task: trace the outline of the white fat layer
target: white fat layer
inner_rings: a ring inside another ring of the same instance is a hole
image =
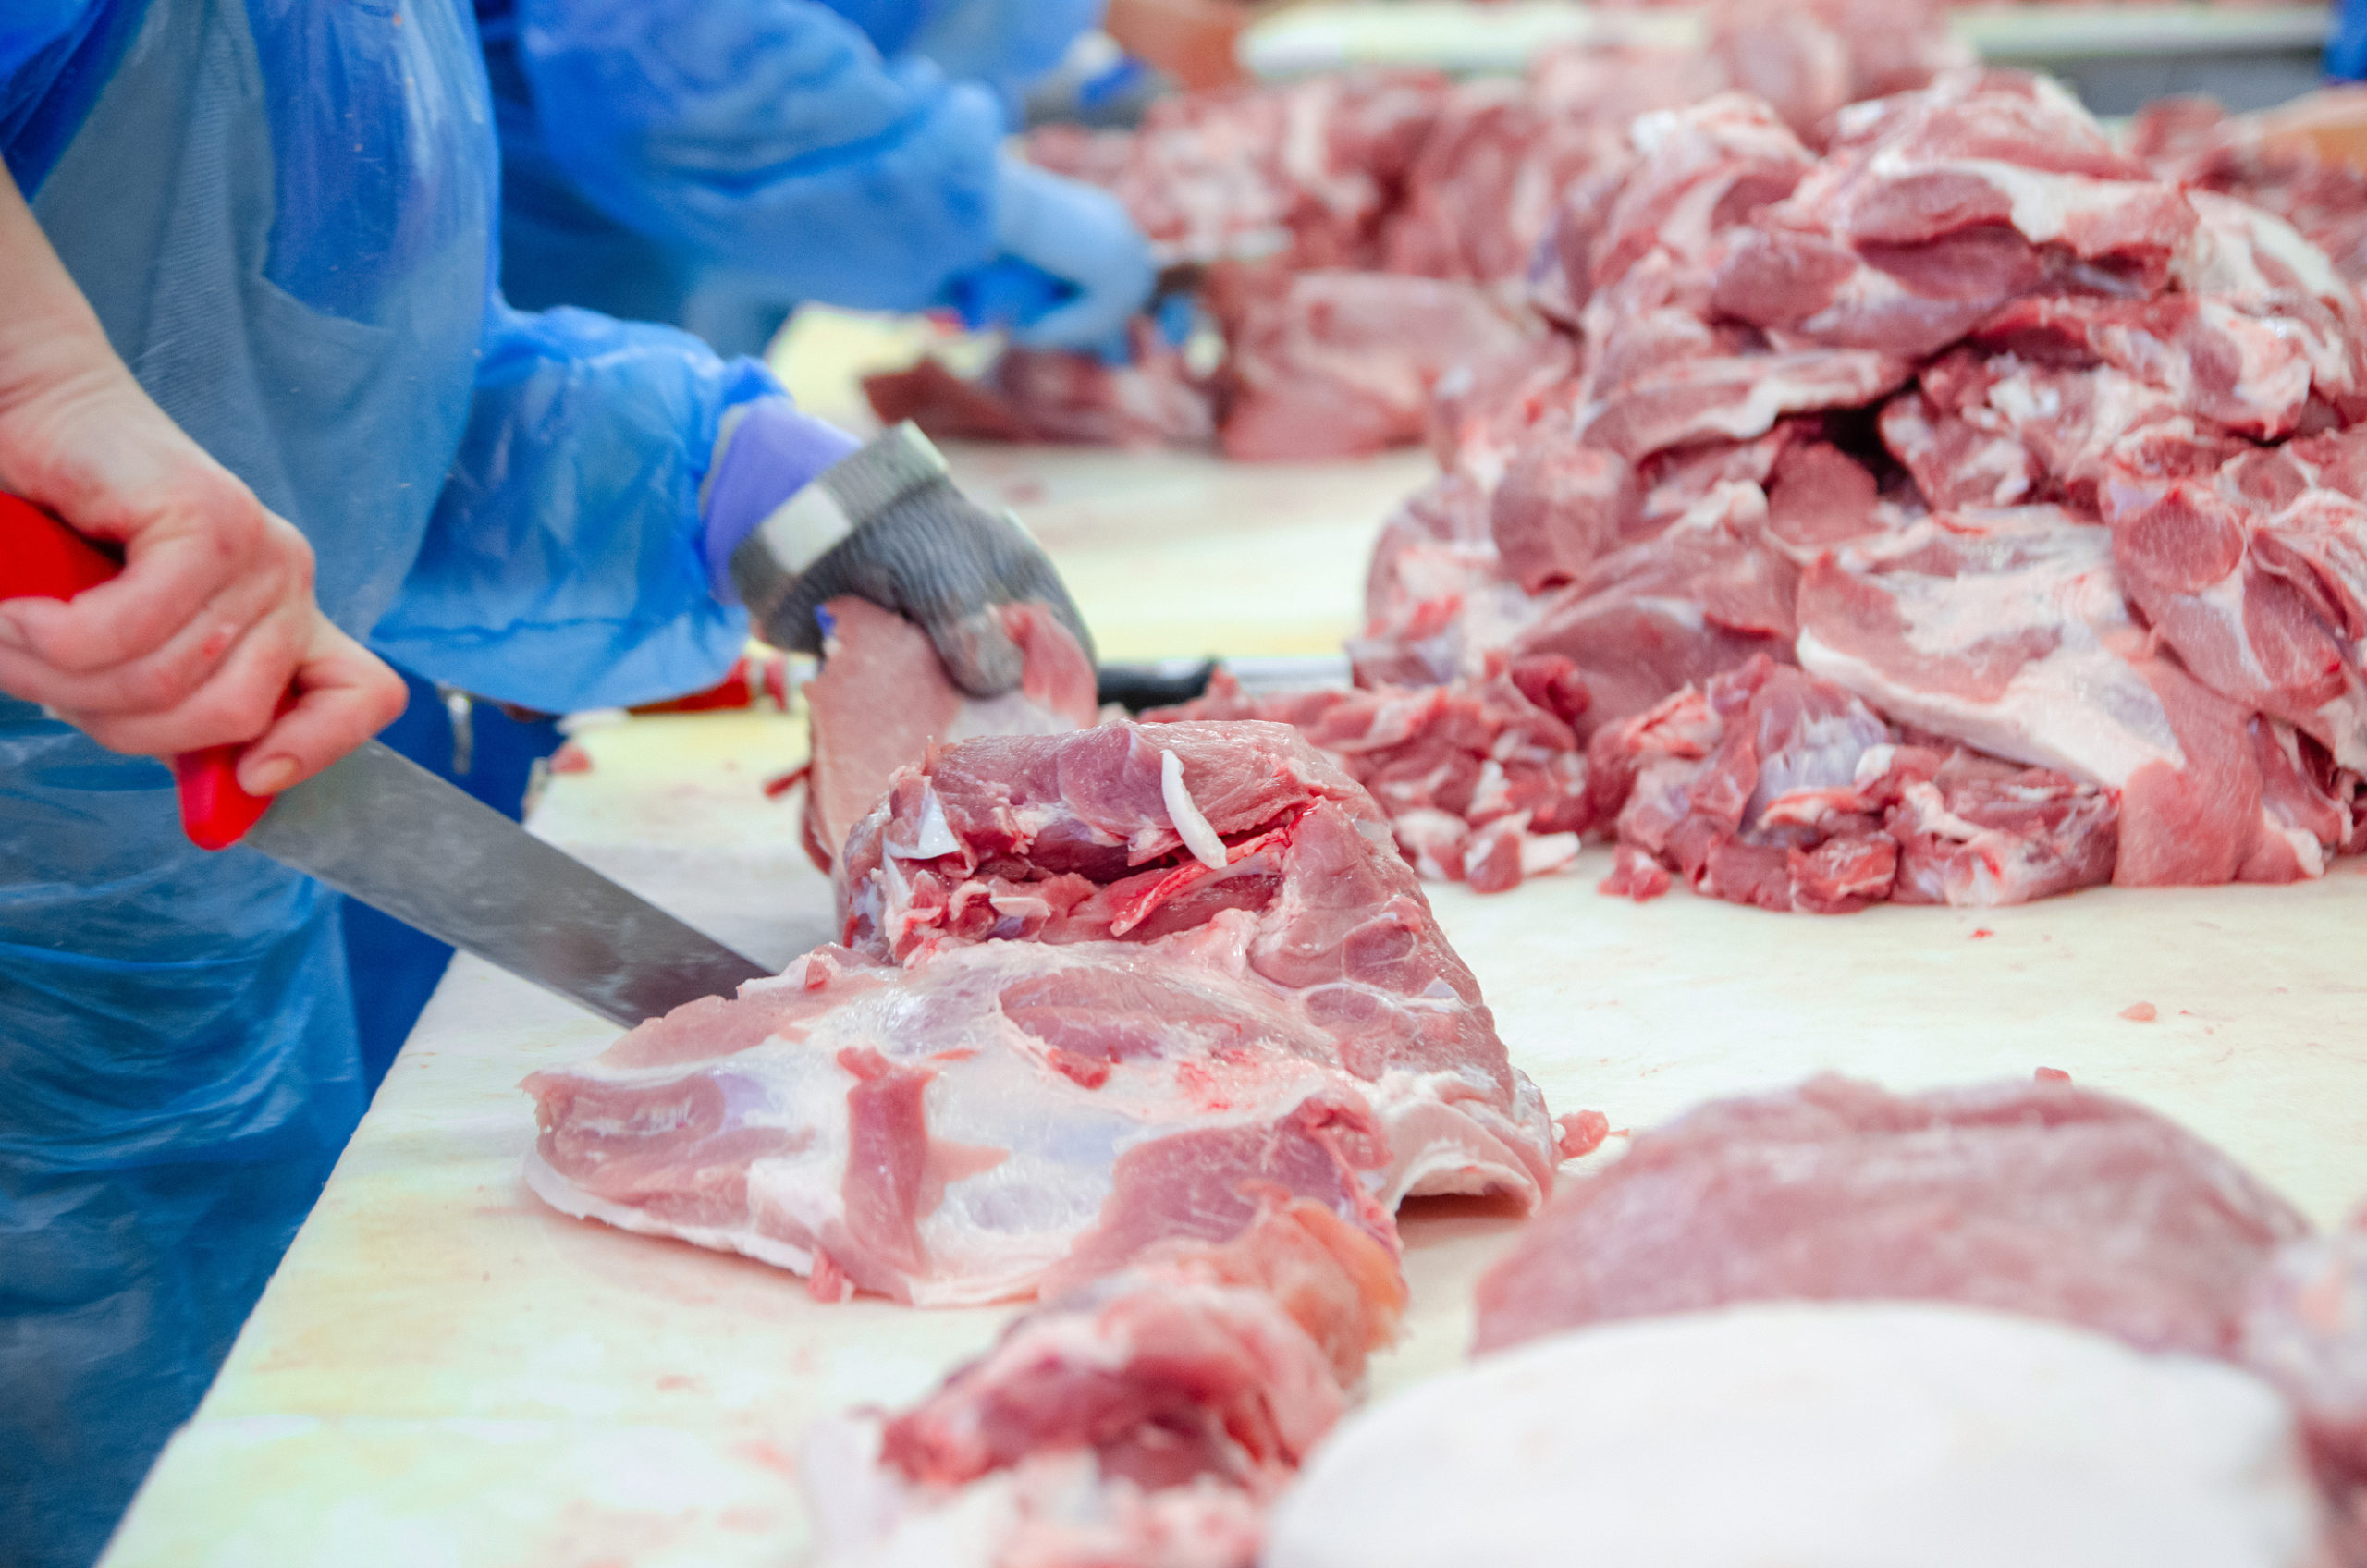
[[[888,856],[917,860],[930,860],[960,851],[963,843],[951,829],[943,811],[941,801],[931,784],[924,786],[922,814],[914,847],[908,851],[888,846]]]
[[[1962,657],[1971,647],[2029,629],[2054,630],[2060,639],[2054,652],[2021,666],[1998,699],[1987,700],[1910,683],[1823,642],[1812,628],[1803,628],[1797,649],[1803,668],[1849,690],[1896,718],[1953,736],[1993,754],[2117,788],[2149,762],[2183,769],[2186,759],[2161,700],[2140,674],[2105,638],[2130,626],[2111,565],[2109,532],[2096,527],[2064,529],[2042,516],[1999,515],[1980,533],[1958,537],[1958,546],[1973,557],[1959,575],[1939,579],[1898,572],[1873,577],[1905,619],[1907,644],[1937,661]],[[1935,533],[1913,530],[1898,542],[1903,548],[1930,541]]]
[[[1162,796],[1171,824],[1185,846],[1203,865],[1212,870],[1222,870],[1228,864],[1225,843],[1196,804],[1184,778],[1180,758],[1174,752],[1162,750],[1160,766]]]
[[[575,1218],[595,1219],[627,1231],[652,1235],[676,1237],[711,1250],[741,1254],[796,1274],[810,1274],[814,1263],[810,1251],[748,1230],[687,1225],[656,1219],[640,1210],[595,1196],[573,1184],[550,1168],[536,1148],[527,1154],[523,1174],[529,1188],[554,1209]]]
[[[2084,1329],[1949,1305],[1777,1304],[1633,1321],[1562,1334],[1492,1355],[1373,1405],[1332,1432],[1276,1510],[1262,1561],[1267,1568],[1513,1568],[1572,1561],[1573,1521],[1582,1521],[1587,1560],[1698,1568],[1791,1563],[2051,1568],[2302,1568],[2324,1562],[2324,1513],[2285,1400],[2251,1374],[2196,1357],[2146,1354]]]
[[[1582,848],[1579,835],[1573,832],[1550,835],[1524,835],[1520,854],[1521,867],[1524,876],[1535,876],[1560,871],[1575,864]]]

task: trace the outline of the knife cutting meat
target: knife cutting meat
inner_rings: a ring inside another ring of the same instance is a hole
[[[237,747],[217,747],[175,759],[184,829],[206,850],[252,849],[627,1027],[700,997],[725,993],[771,972],[670,916],[395,752],[373,741],[320,774],[272,799],[251,796],[236,781]],[[46,513],[14,496],[0,496],[0,597],[69,597],[115,575],[118,564]]]
[[[662,911],[374,741],[308,781],[268,800],[248,794],[237,783],[238,747],[219,747],[175,759],[184,827],[206,850],[252,849],[627,1027],[705,996],[724,994],[772,972]],[[741,545],[732,568],[760,627],[791,645],[816,594],[850,589],[877,592],[887,568],[855,550],[823,558],[869,522],[899,514],[904,524],[886,536],[908,538],[957,509],[978,510],[951,483],[941,459],[917,432],[896,429],[837,464]],[[42,596],[67,599],[114,576],[119,563],[36,507],[0,494],[0,597]],[[1075,611],[1048,567],[1030,590],[1073,621]],[[1015,520],[1004,519],[1001,532],[1024,541]]]

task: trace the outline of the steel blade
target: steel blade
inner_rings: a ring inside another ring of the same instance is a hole
[[[374,741],[277,800],[242,842],[463,951],[467,951],[627,1027],[703,997],[731,994],[741,984],[772,973],[622,888],[432,773]]]

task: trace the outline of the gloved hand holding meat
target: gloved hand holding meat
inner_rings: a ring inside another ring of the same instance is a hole
[[[955,684],[975,697],[996,697],[1021,685],[1025,657],[1005,624],[1004,607],[1039,602],[1059,617],[1090,657],[1090,637],[1049,558],[1015,519],[986,509],[955,488],[938,452],[916,431],[901,426],[855,452],[849,438],[798,413],[782,398],[758,402],[724,437],[704,504],[706,557],[718,590],[745,603],[759,634],[778,647],[821,655],[828,631],[817,612],[830,599],[850,594],[893,611],[926,630]]]

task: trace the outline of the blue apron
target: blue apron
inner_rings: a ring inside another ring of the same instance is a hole
[[[181,838],[167,770],[110,753],[25,704],[0,697],[0,1561],[17,1568],[78,1568],[92,1560],[163,1440],[191,1413],[364,1106],[333,897],[251,851],[203,854]],[[142,386],[172,417],[313,541],[323,607],[348,631],[365,634],[402,587],[469,413],[496,197],[486,109],[467,22],[446,6],[289,0],[138,0],[96,7],[80,66],[8,126],[10,163],[44,228]]]

